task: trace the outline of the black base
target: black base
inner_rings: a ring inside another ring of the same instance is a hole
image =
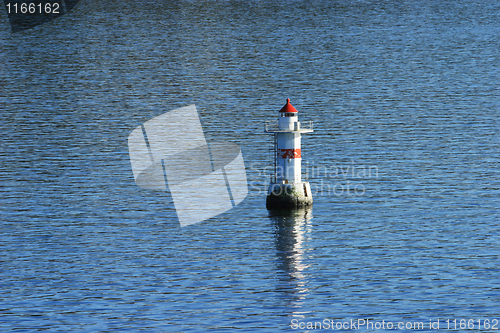
[[[297,209],[311,207],[313,202],[312,198],[303,196],[287,195],[275,195],[272,193],[267,196],[266,203],[266,208],[269,210],[284,210]]]

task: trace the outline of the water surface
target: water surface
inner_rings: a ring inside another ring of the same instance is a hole
[[[100,2],[87,0],[59,19],[25,32],[11,33],[5,12],[1,18],[0,60],[1,159],[0,168],[0,328],[4,331],[163,331],[248,330],[266,332],[291,329],[290,321],[333,320],[415,321],[499,318],[499,216],[500,199],[499,122],[499,65],[500,5],[495,1],[464,2],[440,1],[335,1],[256,1]],[[134,128],[159,114],[196,103],[207,139],[238,143],[245,159],[250,193],[240,206],[205,222],[180,229],[170,195],[144,190],[134,184],[126,139]],[[265,210],[265,192],[269,177],[271,139],[263,133],[264,121],[273,119],[288,97],[299,111],[300,120],[313,120],[315,132],[302,137],[303,171],[315,191],[313,209],[285,214]]]

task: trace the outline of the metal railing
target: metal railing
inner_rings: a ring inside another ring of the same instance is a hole
[[[313,121],[307,121],[296,123],[296,127],[292,130],[287,127],[288,128],[280,128],[278,120],[273,120],[271,121],[266,121],[265,124],[265,132],[286,131],[310,130],[312,131],[313,129]]]

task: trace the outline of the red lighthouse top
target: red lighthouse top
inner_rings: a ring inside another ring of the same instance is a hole
[[[287,98],[287,102],[284,107],[280,110],[280,112],[295,113],[299,112],[290,104],[290,100],[291,99]]]

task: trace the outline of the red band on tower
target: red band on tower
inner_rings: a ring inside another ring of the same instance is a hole
[[[301,149],[277,149],[277,153],[279,157],[286,159],[302,158],[301,157]]]

